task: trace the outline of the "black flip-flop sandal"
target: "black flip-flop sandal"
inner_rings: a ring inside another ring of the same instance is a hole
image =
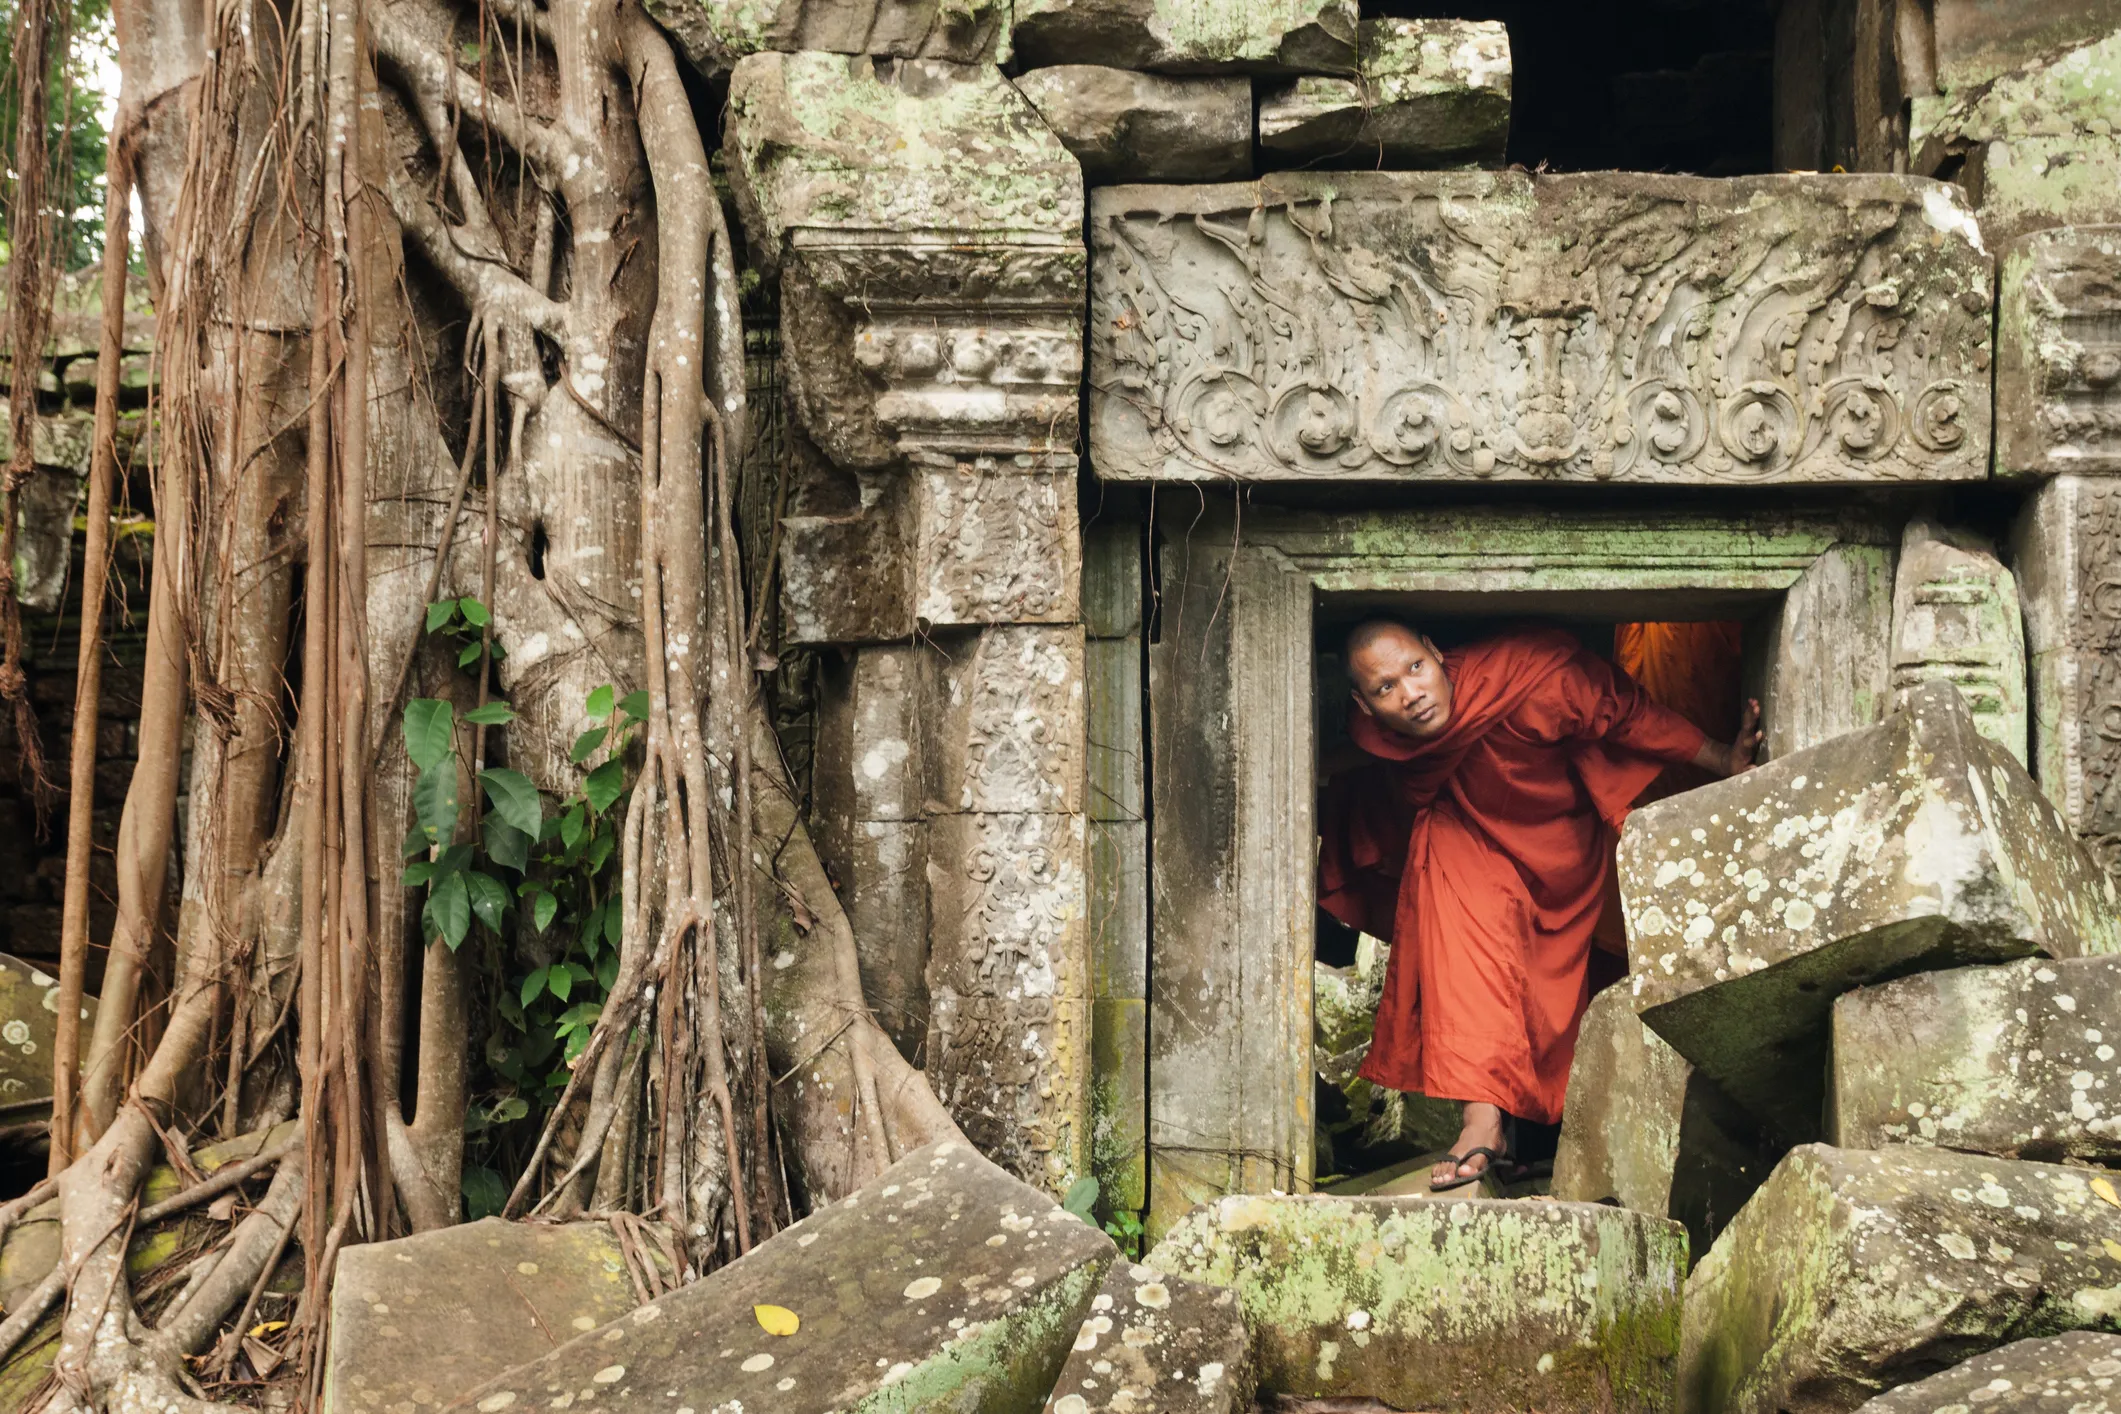
[[[1489,1164],[1479,1172],[1471,1175],[1454,1175],[1449,1179],[1439,1182],[1432,1177],[1431,1192],[1444,1192],[1479,1183],[1497,1166],[1509,1163],[1509,1157],[1505,1151],[1487,1147],[1475,1147],[1462,1156],[1447,1153],[1439,1162],[1447,1162],[1457,1168],[1478,1157],[1486,1156]]]

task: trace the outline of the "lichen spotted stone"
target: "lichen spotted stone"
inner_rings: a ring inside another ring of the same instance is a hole
[[[1664,1411],[1674,1394],[1686,1236],[1677,1223],[1598,1204],[1435,1199],[1241,1195],[1206,1203],[1176,1224],[1145,1260],[1158,1271],[1235,1288],[1254,1332],[1261,1387],[1299,1396],[1369,1396],[1404,1409]]]
[[[2121,1337],[2074,1330],[2054,1337],[2024,1339],[1963,1362],[1930,1378],[1897,1388],[1863,1404],[1858,1414],[1943,1414],[1948,1410],[1981,1410],[1983,1414],[2121,1414]]]
[[[2060,957],[2111,953],[2121,940],[2115,887],[2082,850],[2016,758],[1979,734],[1957,689],[1934,680],[1913,690],[1888,720],[1636,812],[1624,828],[1618,854],[1636,1008],[1645,1022],[1729,1095],[1794,1142],[1818,1137],[1824,1095],[1827,1028],[1833,998],[1853,988],[1925,969],[2010,960],[2038,952]]]
[[[1876,1394],[2025,1334],[2121,1329],[2121,1213],[2099,1190],[2105,1179],[2084,1169],[1904,1147],[1866,1152],[1808,1144],[1791,1152],[1699,1264],[1687,1283],[1680,1408],[1700,1414],[1747,1414],[1854,1409]]]
[[[1250,1337],[1236,1291],[1178,1278],[1148,1266],[1121,1261],[1112,1268],[1078,1332],[1073,1348],[1045,1407],[1047,1414],[1241,1414],[1251,1410],[1255,1379]]]
[[[757,1411],[907,1411],[945,1408],[970,1414],[1016,1414],[1040,1406],[1058,1374],[1116,1250],[1103,1234],[995,1166],[962,1141],[944,1141],[914,1151],[859,1191],[788,1228],[740,1259],[457,1399],[452,1408],[496,1414],[502,1409],[644,1407],[712,1414],[753,1414]],[[762,1303],[795,1311],[801,1326],[789,1337],[769,1335],[753,1312]]]
[[[2028,959],[2006,965],[1924,973],[1847,994],[1835,1002],[1829,1141],[1848,1148],[1872,1148],[1898,1143],[2049,1160],[2066,1158],[2102,1163],[2121,1162],[2121,956],[2065,960]]]

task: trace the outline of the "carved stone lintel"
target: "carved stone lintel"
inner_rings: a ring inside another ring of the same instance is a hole
[[[1104,478],[1475,481],[1493,479],[1739,484],[1980,479],[1987,469],[1990,263],[1956,187],[1887,175],[1708,178],[1601,173],[1537,177],[1522,173],[1288,173],[1241,186],[1100,188],[1093,197],[1091,458]]]
[[[1080,599],[1080,534],[1076,518],[1076,480],[1072,456],[1024,467],[991,459],[924,459],[914,468],[915,616],[936,626],[1006,622],[1069,623],[1078,620]]]
[[[1175,0],[1015,0],[1011,38],[1015,57],[1027,67],[1092,63],[1179,74],[1230,73],[1352,73],[1356,67],[1358,7],[1354,0],[1248,0],[1241,4],[1201,5]]]
[[[2013,561],[2023,602],[2030,665],[2033,760],[2038,781],[2076,834],[2110,872],[2121,872],[2121,479],[2065,475],[2043,484],[2021,515],[2013,535]]]
[[[2081,226],[2041,231],[2013,242],[2001,254],[1996,386],[1997,440],[1995,467],[1998,476],[2121,472],[2121,226]]]
[[[1957,686],[1980,734],[2004,747],[2023,764],[2026,760],[2027,716],[2026,657],[2018,591],[2013,577],[1984,538],[1948,529],[1919,516],[1906,527],[1895,579],[1892,652],[1892,678],[1896,705],[1922,683],[1941,679]]]
[[[967,641],[937,644],[934,659],[938,680],[930,722],[934,723],[934,745],[928,764],[931,798],[946,810],[983,813],[1077,813],[1083,809],[1084,647],[1081,629],[1073,627],[999,626],[982,630]]]

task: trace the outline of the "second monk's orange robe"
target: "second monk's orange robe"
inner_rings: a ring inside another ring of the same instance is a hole
[[[1323,808],[1320,902],[1334,917],[1393,942],[1372,1045],[1359,1073],[1388,1088],[1454,1100],[1491,1102],[1517,1117],[1547,1123],[1559,1120],[1579,1023],[1588,998],[1587,962],[1613,863],[1615,832],[1632,802],[1668,763],[1691,761],[1706,740],[1703,731],[1651,698],[1625,674],[1557,630],[1525,630],[1443,655],[1454,696],[1449,722],[1438,736],[1420,740],[1399,736],[1359,712],[1349,720],[1354,743],[1389,765],[1335,780]]]

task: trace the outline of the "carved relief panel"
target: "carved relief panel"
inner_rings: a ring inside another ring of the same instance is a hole
[[[2121,226],[2082,226],[2041,231],[2014,242],[2002,252],[1996,391],[1998,422],[1996,469],[1999,474],[2121,473]]]
[[[2025,762],[2027,749],[2026,651],[2018,590],[2013,576],[1983,537],[1949,529],[1920,516],[1906,526],[1895,580],[1891,669],[1896,704],[1925,682],[1937,680],[1952,682],[1966,701],[1978,732]]]
[[[1725,484],[1973,479],[1987,472],[1990,264],[1955,187],[1883,175],[1711,179],[1606,173],[1538,178],[1522,173],[1287,174],[1239,186],[1099,188],[1092,198],[1091,453],[1100,476],[1125,479],[1609,480]]]

